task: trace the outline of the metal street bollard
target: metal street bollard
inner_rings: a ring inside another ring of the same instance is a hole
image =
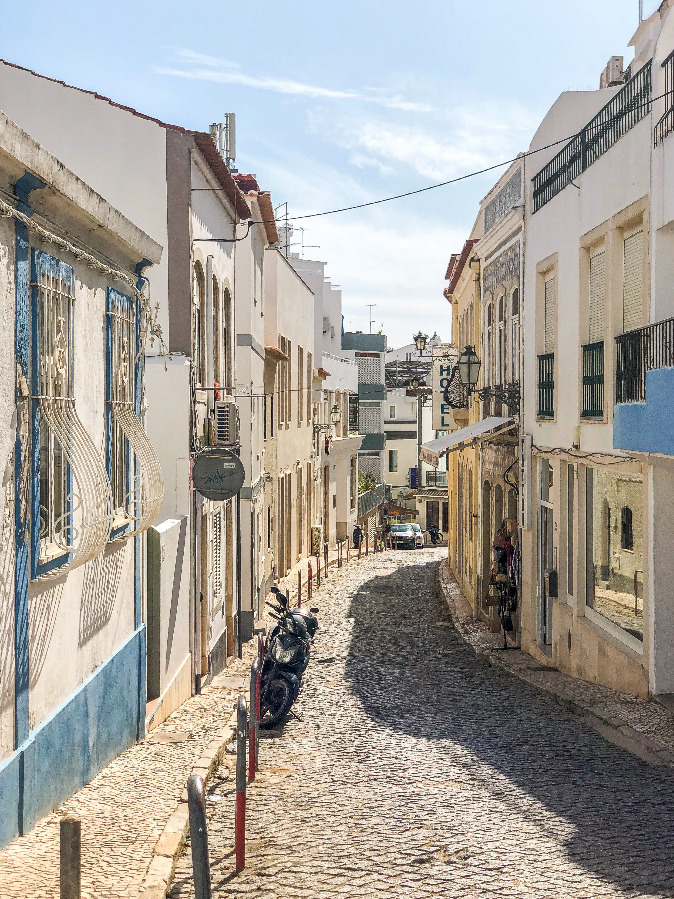
[[[358,560],[362,559],[361,558],[362,537],[362,535],[361,534],[361,536],[358,543]]]
[[[317,568],[316,575],[316,583],[317,587],[320,587],[320,557],[318,553],[316,555],[316,564]]]
[[[326,580],[328,577],[329,552],[329,548],[327,542],[324,546],[324,576]]]
[[[257,760],[258,754],[257,739],[259,731],[259,724],[258,720],[259,708],[259,672],[260,668],[258,658],[255,658],[251,666],[250,685],[250,707],[249,730],[248,773],[248,782],[254,781],[257,767]]]
[[[205,806],[205,793],[203,779],[198,775],[191,775],[188,780],[187,786],[190,833],[195,899],[211,899],[211,885]]]
[[[367,558],[369,551],[369,530],[368,530],[365,535],[365,554]]]
[[[301,607],[302,601],[302,576],[301,569],[298,569],[298,581],[297,604],[297,608]]]
[[[237,747],[236,770],[236,798],[235,821],[235,855],[236,859],[235,868],[237,872],[243,870],[245,866],[245,824],[246,802],[246,744],[247,710],[246,700],[244,696],[239,696],[237,707]]]
[[[290,605],[290,597],[289,588],[286,588],[285,592],[287,607],[291,606]]]
[[[307,595],[308,603],[310,602],[312,595],[312,580],[313,576],[311,563],[309,560],[308,564],[307,587]]]
[[[338,550],[337,567],[340,568],[342,567],[342,543],[340,540],[338,543]]]
[[[68,814],[60,820],[60,899],[81,899],[81,822],[79,818]]]
[[[350,552],[350,540],[347,536],[346,545],[346,559],[347,563],[349,562]]]

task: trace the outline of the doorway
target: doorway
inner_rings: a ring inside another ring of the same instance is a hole
[[[539,613],[539,641],[544,646],[552,646],[552,623],[553,601],[548,594],[545,575],[552,571],[554,566],[553,555],[553,538],[554,524],[553,507],[550,501],[550,476],[551,472],[549,460],[543,458],[540,462],[539,477],[539,497],[540,495],[538,530],[538,585]]]

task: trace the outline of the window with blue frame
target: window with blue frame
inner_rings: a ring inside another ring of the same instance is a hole
[[[70,423],[74,406],[73,391],[73,325],[74,275],[72,267],[41,251],[33,248],[31,260],[31,383],[32,453],[31,573],[34,579],[71,562],[76,538],[76,529],[73,523],[74,501],[71,463],[74,435]]]
[[[106,464],[112,490],[113,508],[113,528],[111,534],[112,539],[128,535],[135,531],[137,496],[139,488],[139,475],[136,455],[130,441],[133,431],[137,429],[138,416],[140,348],[139,318],[136,299],[123,294],[112,288],[108,288],[107,297],[106,434]]]

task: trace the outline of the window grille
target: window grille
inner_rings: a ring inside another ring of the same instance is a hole
[[[105,546],[111,526],[111,491],[104,465],[77,414],[73,392],[74,358],[74,273],[72,267],[45,253],[34,249],[32,253],[31,280],[32,320],[32,370],[33,474],[31,543],[32,547],[31,572],[33,579],[63,573],[85,563],[100,553]]]
[[[381,408],[379,404],[369,405],[360,402],[359,407],[359,421],[358,432],[364,434],[381,433],[382,429],[382,425]]]
[[[217,601],[222,591],[222,573],[221,564],[222,542],[222,518],[221,511],[218,510],[212,514],[212,566],[213,588],[213,596]]]
[[[641,327],[643,323],[643,305],[642,301],[643,291],[644,245],[644,233],[642,229],[624,238],[623,250],[623,331],[630,331]]]
[[[582,397],[581,418],[602,418],[604,411],[604,341],[599,341],[582,347]]]
[[[108,287],[107,300],[107,335],[108,349],[107,372],[107,448],[106,461],[113,494],[114,525],[112,539],[132,536],[146,530],[157,517],[163,498],[163,486],[158,458],[139,420],[141,363],[140,326],[137,301]]]
[[[349,394],[348,399],[349,431],[354,434],[358,434],[360,422],[359,419],[359,399],[358,394]]]
[[[539,418],[554,418],[554,353],[549,353],[538,356],[538,401],[537,414]]]
[[[556,340],[557,314],[557,292],[556,277],[553,276],[545,280],[544,291],[544,348],[546,355],[554,352]]]
[[[297,352],[297,388],[298,396],[297,400],[298,416],[298,424],[301,424],[303,420],[304,404],[303,390],[304,384],[304,352],[302,347],[298,347]]]
[[[595,343],[603,339],[605,323],[605,250],[596,253],[590,257],[589,272],[589,343]]]

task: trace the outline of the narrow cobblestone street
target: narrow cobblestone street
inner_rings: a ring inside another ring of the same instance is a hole
[[[611,744],[524,683],[482,662],[453,630],[436,574],[446,549],[415,552],[388,552],[334,573],[316,596],[321,627],[297,711],[300,717],[262,738],[259,776],[248,792],[247,867],[240,875],[233,874],[233,755],[209,785],[209,838],[214,896],[330,897],[334,896],[569,897],[674,897],[674,776],[670,769],[652,767]],[[178,861],[172,899],[192,897],[190,849]]]

